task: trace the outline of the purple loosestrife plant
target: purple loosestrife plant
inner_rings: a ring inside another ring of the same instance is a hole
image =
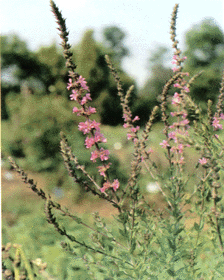
[[[54,226],[57,232],[67,240],[62,242],[62,247],[75,257],[79,257],[83,262],[83,266],[88,272],[91,279],[221,279],[224,275],[224,258],[223,231],[224,209],[223,205],[224,157],[224,150],[223,139],[219,133],[223,128],[224,74],[223,76],[218,100],[215,112],[212,111],[212,103],[208,101],[207,116],[202,115],[202,111],[189,95],[191,86],[200,73],[191,78],[189,73],[184,72],[182,66],[187,58],[181,54],[176,37],[176,22],[178,5],[175,5],[171,18],[171,36],[174,52],[172,63],[173,76],[165,85],[162,92],[160,108],[164,127],[163,131],[164,137],[160,145],[165,154],[169,167],[167,171],[161,172],[151,156],[153,152],[152,147],[148,147],[148,141],[153,122],[159,107],[153,109],[145,128],[141,130],[137,124],[139,117],[133,115],[127,102],[134,88],[132,86],[125,94],[118,74],[108,56],[104,57],[116,82],[119,97],[123,112],[124,123],[123,127],[127,130],[127,139],[133,142],[133,156],[130,175],[126,185],[121,184],[118,178],[113,178],[110,172],[109,150],[102,147],[107,141],[101,131],[101,126],[93,117],[97,109],[88,105],[91,101],[91,92],[84,77],[75,72],[76,66],[73,62],[65,22],[56,4],[51,0],[50,4],[58,24],[69,77],[67,88],[70,92],[70,100],[76,104],[73,109],[73,113],[82,118],[77,128],[86,136],[84,145],[86,149],[90,150],[90,160],[96,167],[102,180],[100,184],[89,174],[72,152],[65,135],[61,132],[61,151],[68,173],[84,190],[89,191],[111,204],[118,210],[115,217],[116,226],[108,224],[95,212],[94,217],[94,225],[87,224],[79,217],[71,213],[53,200],[33,183],[14,161],[11,157],[10,163],[22,177],[23,181],[38,195],[46,201],[45,211],[48,222]],[[147,201],[142,195],[139,178],[143,175],[142,168],[146,168],[146,171],[157,184],[164,198],[166,209],[162,211],[150,207]],[[64,216],[81,225],[89,233],[81,237],[74,232],[70,233],[63,226],[55,213],[59,212]],[[186,162],[188,150],[198,153],[196,162],[192,159],[193,171],[188,170]],[[192,212],[199,218],[199,222],[195,222],[193,227],[187,227],[188,218],[187,211]],[[175,93],[171,97],[170,92],[171,87],[175,87]]]

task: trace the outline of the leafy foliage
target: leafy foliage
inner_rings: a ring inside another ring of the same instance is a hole
[[[192,87],[191,91],[191,95],[195,100],[206,102],[208,98],[214,102],[217,100],[221,78],[223,69],[224,61],[224,33],[216,23],[213,20],[207,19],[202,21],[198,24],[193,26],[186,34],[186,50],[185,54],[188,58],[185,65],[185,71],[195,74],[202,70],[204,71],[202,75],[197,79]]]

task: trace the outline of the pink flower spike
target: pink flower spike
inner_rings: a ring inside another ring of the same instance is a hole
[[[207,163],[207,159],[203,157],[204,158],[199,159],[199,161],[198,161],[201,165],[205,165]]]
[[[112,187],[114,190],[115,191],[119,188],[120,184],[119,186],[119,182],[117,178],[116,180],[114,180],[113,184],[112,182]]]
[[[123,126],[124,128],[128,128],[129,126],[126,122]]]

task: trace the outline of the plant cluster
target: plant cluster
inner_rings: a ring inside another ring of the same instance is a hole
[[[124,127],[127,131],[127,139],[134,144],[133,159],[131,163],[131,170],[127,184],[123,185],[110,171],[111,164],[109,151],[103,147],[107,141],[100,129],[100,123],[92,118],[97,109],[88,105],[91,100],[91,94],[85,78],[75,72],[76,66],[73,62],[64,18],[55,3],[51,0],[50,4],[58,24],[69,77],[67,88],[70,92],[70,100],[77,103],[72,112],[85,119],[79,123],[78,128],[86,137],[85,142],[85,148],[90,151],[90,161],[95,164],[99,174],[99,180],[87,172],[85,166],[79,163],[79,159],[74,155],[63,132],[61,132],[61,151],[68,173],[81,188],[112,204],[117,209],[117,213],[114,217],[115,225],[107,223],[95,212],[94,217],[94,225],[86,224],[82,219],[52,200],[42,189],[38,189],[36,185],[16,163],[13,159],[9,158],[11,164],[21,176],[23,181],[39,196],[45,201],[45,211],[47,220],[61,236],[67,238],[60,245],[74,257],[80,260],[92,279],[220,279],[224,277],[223,210],[222,202],[224,159],[224,145],[219,133],[223,128],[224,75],[223,77],[215,113],[212,109],[212,102],[208,100],[207,115],[203,115],[201,109],[189,96],[191,85],[201,73],[189,78],[190,73],[184,72],[182,66],[187,57],[183,57],[176,38],[176,22],[178,5],[175,5],[171,18],[171,38],[174,50],[173,61],[173,76],[165,85],[162,92],[160,108],[155,106],[144,129],[140,134],[140,127],[136,124],[139,120],[139,116],[133,116],[128,102],[133,86],[125,94],[118,74],[107,55],[106,61],[117,85],[118,94],[123,111]],[[159,109],[162,116],[164,139],[160,144],[164,149],[169,166],[168,178],[158,170],[156,163],[150,158],[153,151],[148,145],[148,141],[153,122]],[[146,169],[153,179],[157,183],[166,202],[166,210],[160,212],[150,207],[140,191],[139,180],[142,168]],[[64,227],[59,214],[81,225],[90,232],[89,236],[77,237],[76,232],[70,232]],[[195,149],[198,153],[198,161],[192,174],[185,167],[185,156],[187,149]],[[196,214],[199,219],[190,230],[186,225],[189,212]],[[170,90],[174,87],[176,91],[173,96],[169,95]],[[168,114],[168,105],[172,107],[172,112]],[[189,184],[190,178],[194,179],[193,185]]]

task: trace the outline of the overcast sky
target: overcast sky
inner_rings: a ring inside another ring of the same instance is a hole
[[[177,37],[180,42],[180,46],[184,47],[184,36],[185,32],[205,18],[213,18],[218,25],[224,30],[224,0],[116,0],[54,0],[66,19],[67,26],[70,32],[70,43],[75,44],[79,42],[84,31],[89,28],[95,29],[95,36],[96,40],[101,40],[101,32],[103,28],[109,25],[118,25],[127,35],[125,42],[130,51],[131,55],[125,59],[123,66],[126,71],[133,77],[137,79],[139,85],[142,85],[149,75],[147,68],[147,60],[150,55],[150,50],[154,49],[161,44],[171,48],[169,29],[171,13],[175,3],[179,3],[179,10],[177,24]],[[43,45],[49,45],[55,40],[59,43],[57,27],[55,20],[51,12],[48,0],[2,0],[1,5],[2,34],[15,33],[28,43],[28,47],[32,50],[36,50]]]

